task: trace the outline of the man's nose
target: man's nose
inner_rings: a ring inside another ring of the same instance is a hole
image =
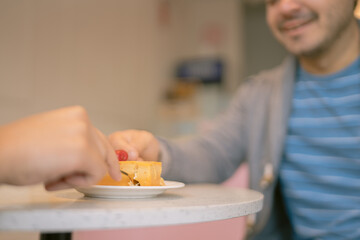
[[[284,14],[284,15],[291,14],[297,11],[301,8],[301,0],[278,0],[277,2],[277,6],[280,12]]]

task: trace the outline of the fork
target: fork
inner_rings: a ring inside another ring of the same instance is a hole
[[[120,170],[122,174],[126,175],[130,180],[134,186],[140,186],[139,182],[136,180],[130,177],[128,173],[122,170]]]

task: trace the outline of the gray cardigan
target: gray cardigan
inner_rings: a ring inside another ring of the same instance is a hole
[[[247,161],[249,166],[250,188],[262,192],[264,196],[264,209],[257,214],[255,223],[252,229],[250,238],[257,239],[291,239],[291,230],[282,206],[281,199],[277,200],[276,190],[279,164],[282,158],[284,138],[286,133],[287,122],[292,100],[293,85],[296,65],[294,57],[289,57],[279,66],[270,70],[264,71],[255,76],[249,77],[239,88],[228,110],[216,120],[212,129],[203,134],[187,140],[169,141],[160,138],[162,153],[165,157],[163,163],[163,175],[165,179],[181,181],[188,183],[198,183],[203,182],[220,183],[230,177],[242,162]],[[266,182],[262,181],[264,176],[265,166],[272,172],[273,178]]]

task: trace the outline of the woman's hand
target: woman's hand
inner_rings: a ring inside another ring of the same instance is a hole
[[[109,140],[113,148],[120,150],[125,150],[128,154],[128,160],[139,161],[158,161],[160,149],[158,140],[154,136],[154,135],[149,132],[140,130],[127,130],[115,132],[109,136]]]
[[[107,170],[113,178],[119,180],[121,176],[118,165],[118,161],[113,148],[107,140],[105,136],[92,125],[84,108],[79,106],[73,106],[34,115],[0,127],[0,183],[5,183],[15,185],[27,185],[40,183],[44,183],[48,190],[54,190],[78,186],[87,186],[96,183],[103,177]]]

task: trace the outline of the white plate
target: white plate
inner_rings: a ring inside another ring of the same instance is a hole
[[[172,181],[164,181],[166,186],[111,186],[95,185],[91,187],[80,187],[74,188],[78,191],[82,193],[87,197],[106,198],[145,198],[154,197],[162,193],[168,189],[180,188],[185,186],[185,184],[180,182]]]

